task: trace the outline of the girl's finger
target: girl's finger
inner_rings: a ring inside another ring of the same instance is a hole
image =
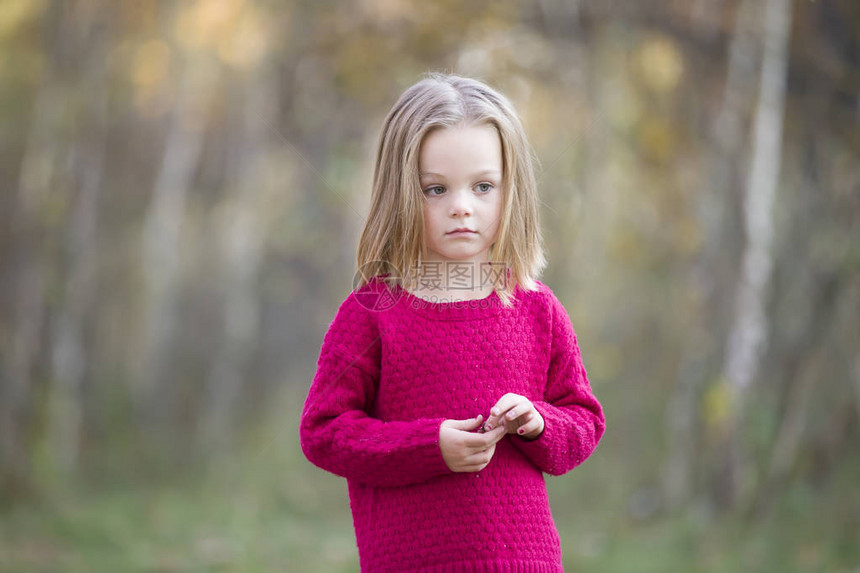
[[[491,430],[487,430],[483,433],[473,433],[464,437],[463,444],[466,448],[473,452],[479,452],[485,450],[489,447],[493,446],[499,440],[504,437],[505,431],[501,424],[495,427]]]
[[[501,397],[491,410],[491,417],[499,418],[512,407],[519,403],[519,401],[524,398],[516,394],[508,393]]]
[[[531,419],[528,412],[524,413],[516,414],[511,418],[504,421],[513,432],[525,424]]]
[[[525,400],[525,398],[516,394],[509,393],[502,396],[496,404],[492,408],[489,416],[485,425],[485,429],[489,428],[493,428],[500,424],[507,412],[513,407],[517,406],[521,400]]]
[[[473,466],[489,463],[493,456],[495,451],[495,446],[492,446],[486,450],[479,452],[477,452],[467,455],[462,462],[466,465]]]
[[[517,431],[518,435],[523,435],[528,434],[535,431],[539,428],[539,422],[537,419],[533,419],[519,427]]]
[[[488,425],[494,428],[497,427],[501,427],[510,428],[513,422],[507,419],[507,411],[504,411],[498,416],[494,419],[493,415],[488,421]]]
[[[525,409],[522,404],[517,404],[508,411],[505,415],[506,419],[512,421],[519,417],[523,414]]]

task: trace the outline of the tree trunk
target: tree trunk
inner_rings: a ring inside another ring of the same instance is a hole
[[[32,124],[22,158],[15,215],[12,219],[12,233],[14,259],[11,266],[13,300],[10,311],[12,319],[11,345],[0,344],[3,354],[0,369],[0,491],[7,499],[33,492],[31,455],[35,438],[37,381],[44,378],[43,366],[47,361],[47,350],[43,342],[48,307],[47,292],[50,281],[51,261],[48,255],[51,245],[51,222],[46,214],[49,205],[55,201],[55,181],[64,150],[62,125],[62,114],[65,106],[61,70],[68,30],[62,3],[55,0],[45,14],[45,39],[46,63],[33,107]]]
[[[148,424],[154,420],[170,420],[173,406],[173,393],[168,390],[174,385],[169,382],[171,356],[169,352],[174,340],[181,273],[180,258],[182,251],[181,231],[186,212],[185,204],[201,154],[204,132],[203,117],[212,89],[206,62],[192,60],[185,63],[169,125],[163,158],[157,177],[152,200],[146,213],[143,230],[144,320],[141,363],[134,400],[142,431],[152,431]]]
[[[247,376],[251,357],[256,346],[260,320],[258,302],[257,280],[263,253],[263,245],[267,234],[265,188],[263,163],[266,159],[266,146],[276,111],[273,90],[266,80],[272,75],[268,67],[261,64],[247,83],[243,121],[243,135],[236,140],[238,158],[230,194],[220,211],[226,218],[218,223],[222,264],[220,280],[224,301],[223,332],[218,341],[220,348],[214,355],[201,417],[200,441],[207,452],[227,445],[232,435],[239,398],[248,386]]]
[[[727,504],[731,506],[739,501],[745,506],[755,481],[754,470],[743,449],[743,405],[750,385],[757,375],[761,354],[767,342],[767,319],[765,315],[765,303],[772,269],[773,204],[780,171],[782,147],[782,127],[791,14],[790,0],[768,0],[766,6],[763,56],[760,77],[760,86],[753,130],[752,156],[744,201],[746,241],[739,282],[736,292],[733,318],[724,359],[723,372],[729,397],[730,413],[726,430],[727,444],[723,460],[726,476],[725,491]]]
[[[71,175],[67,180],[78,188],[68,190],[75,197],[63,242],[66,274],[61,301],[52,322],[52,385],[48,391],[48,449],[53,468],[58,470],[56,477],[70,476],[77,468],[80,449],[80,438],[84,422],[83,388],[88,366],[88,356],[85,337],[87,322],[94,312],[97,280],[97,209],[103,170],[106,134],[106,90],[105,63],[107,52],[105,33],[99,20],[83,18],[75,25],[83,28],[75,36],[82,39],[83,45],[76,47],[78,53],[87,55],[82,77],[75,89],[85,93],[88,106],[78,119],[75,147],[71,151]]]
[[[738,173],[737,165],[743,154],[744,133],[741,128],[754,87],[755,71],[756,36],[750,25],[754,21],[752,1],[746,0],[739,5],[728,52],[729,56],[720,108],[710,127],[713,155],[703,159],[708,167],[703,187],[696,200],[698,223],[704,237],[702,247],[691,267],[688,288],[701,295],[700,318],[694,322],[681,355],[676,385],[668,401],[666,418],[667,452],[662,470],[662,482],[664,497],[670,510],[679,508],[694,495],[695,443],[700,425],[698,399],[708,372],[712,354],[709,344],[714,323],[707,314],[722,306],[718,275],[726,243],[728,206],[730,202],[731,190]],[[713,15],[712,2],[698,2],[696,12],[699,22],[699,29],[717,36],[719,15]]]

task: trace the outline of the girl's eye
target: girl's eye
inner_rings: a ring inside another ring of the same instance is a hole
[[[438,196],[444,193],[445,189],[441,186],[434,186],[424,190],[424,193],[434,196]],[[480,193],[485,194],[492,190],[493,185],[488,183],[479,183],[476,187]],[[434,192],[435,190],[439,190],[439,193]]]

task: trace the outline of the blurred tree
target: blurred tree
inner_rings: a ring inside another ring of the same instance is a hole
[[[730,416],[724,418],[726,439],[724,463],[727,475],[724,487],[727,503],[732,506],[739,495],[747,505],[754,487],[755,475],[743,443],[741,419],[746,408],[746,397],[750,384],[758,374],[761,354],[767,341],[768,321],[765,304],[773,266],[773,220],[774,198],[781,171],[782,141],[786,75],[791,25],[791,0],[767,0],[764,18],[763,49],[758,100],[756,107],[751,161],[746,186],[744,204],[746,242],[738,285],[734,295],[734,314],[726,348],[723,376],[728,387]]]

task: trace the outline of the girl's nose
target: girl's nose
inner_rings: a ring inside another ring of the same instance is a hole
[[[452,194],[451,199],[450,212],[452,216],[456,216],[471,215],[473,208],[471,195],[467,192],[458,191]]]

